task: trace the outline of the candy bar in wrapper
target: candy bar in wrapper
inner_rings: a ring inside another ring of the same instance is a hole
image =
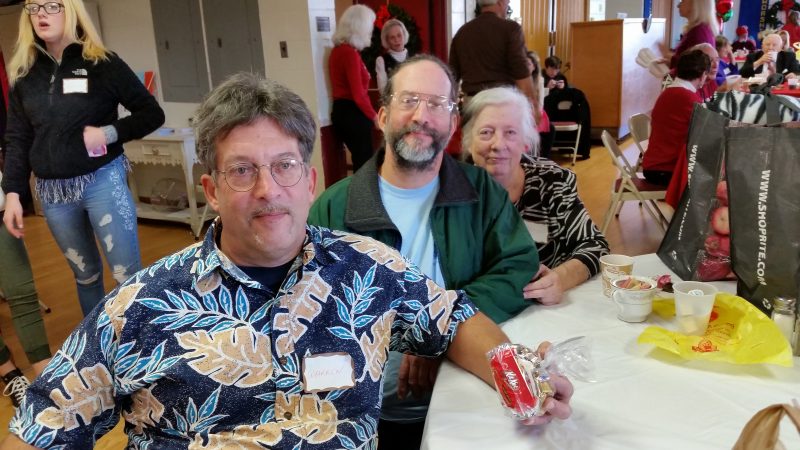
[[[502,403],[516,419],[526,419],[544,414],[543,405],[546,398],[553,395],[553,391],[549,383],[549,375],[542,365],[542,361],[537,354],[528,348],[517,344],[502,344],[487,353],[496,387]]]

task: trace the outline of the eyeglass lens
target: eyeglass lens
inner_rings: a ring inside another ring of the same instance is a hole
[[[275,182],[282,187],[290,187],[296,185],[302,176],[303,162],[293,159],[286,159],[270,164],[258,166],[254,164],[237,164],[230,166],[224,171],[220,171],[224,176],[226,181],[231,188],[236,191],[243,192],[251,190],[256,184],[261,168],[265,167],[269,168],[270,173]]]
[[[56,14],[60,12],[64,5],[56,2],[48,2],[41,5],[36,3],[28,3],[23,7],[29,15],[33,15],[38,14],[39,10],[43,8],[47,14]]]

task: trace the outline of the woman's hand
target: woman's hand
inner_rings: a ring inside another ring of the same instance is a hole
[[[523,294],[524,298],[535,299],[544,305],[552,305],[560,303],[563,297],[563,289],[559,275],[554,271],[542,264],[540,264],[539,270],[531,282],[523,288]]]
[[[84,128],[83,135],[84,143],[87,150],[92,155],[92,150],[97,149],[106,145],[107,144],[106,139],[105,133],[98,127],[87,126]]]
[[[8,193],[6,196],[6,204],[3,221],[9,233],[16,238],[21,239],[24,235],[23,212],[22,206],[20,202],[18,193]]]

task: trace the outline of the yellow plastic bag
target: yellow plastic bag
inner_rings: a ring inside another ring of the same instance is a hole
[[[721,361],[739,364],[756,364],[767,363],[790,367],[794,364],[790,345],[773,321],[754,306],[744,299],[728,293],[717,293],[708,328],[704,336],[692,336],[654,326],[647,327],[638,338],[639,344],[651,344],[676,354],[686,359],[697,359],[713,361]],[[674,299],[654,300],[653,308],[654,312],[665,318],[675,317]]]

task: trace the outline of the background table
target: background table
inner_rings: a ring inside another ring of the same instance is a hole
[[[675,329],[675,324],[651,314],[646,322],[639,324],[624,323],[616,318],[616,308],[611,300],[603,296],[599,276],[568,292],[563,303],[552,308],[534,305],[501,326],[513,341],[535,347],[542,340],[559,341],[584,334],[592,339],[597,381],[593,383],[574,381],[573,417],[541,427],[523,427],[505,415],[494,390],[477,378],[448,362],[442,365],[435,387],[426,424],[422,448],[430,450],[455,449],[463,450],[516,449],[719,449],[732,447],[745,424],[758,410],[775,403],[788,403],[794,397],[800,397],[800,358],[794,357],[795,368],[787,368],[770,365],[738,365],[685,360],[649,345],[636,344],[637,336],[650,324]],[[647,276],[672,273],[652,254],[635,257],[634,273]],[[787,448],[800,449],[800,438],[784,418],[781,436]],[[735,291],[734,282],[714,283],[724,291]]]

